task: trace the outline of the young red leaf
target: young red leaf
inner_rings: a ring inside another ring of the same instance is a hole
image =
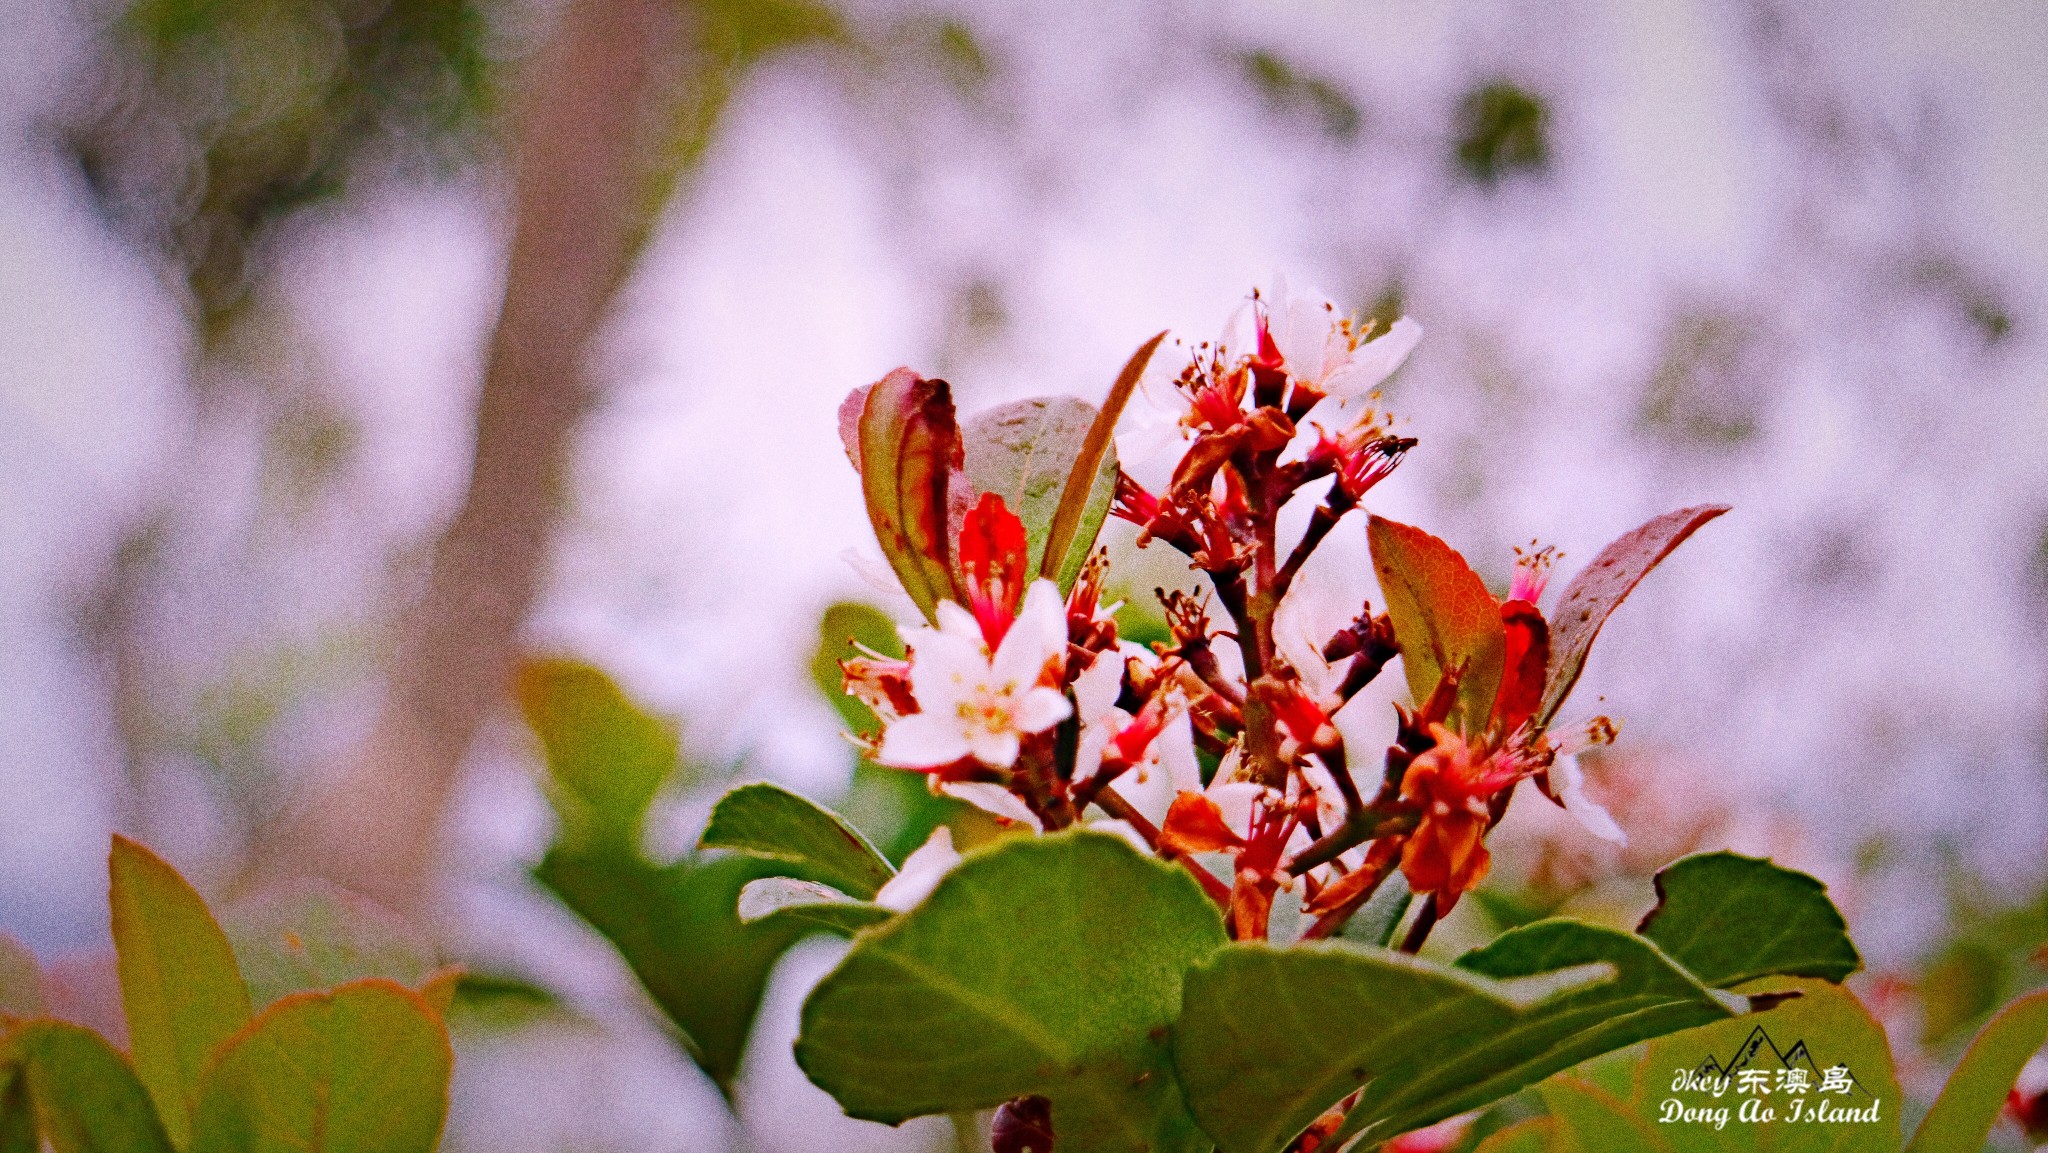
[[[1545,685],[1550,646],[1547,623],[1533,604],[1523,600],[1509,600],[1501,609],[1506,641],[1501,684],[1494,708],[1493,720],[1503,733],[1510,734],[1534,714],[1541,701]]]
[[[1456,699],[1446,723],[1458,732],[1475,736],[1489,720],[1501,683],[1505,642],[1500,606],[1462,557],[1441,540],[1421,530],[1373,516],[1367,529],[1374,565],[1401,654],[1411,695],[1417,703],[1428,700],[1447,670],[1461,670]]]
[[[1551,618],[1553,628],[1544,699],[1533,720],[1538,732],[1549,725],[1578,680],[1589,650],[1606,619],[1644,576],[1698,528],[1729,510],[1727,505],[1704,505],[1681,509],[1655,518],[1610,543],[1566,588]]]
[[[951,560],[949,490],[963,463],[962,443],[948,384],[923,378],[907,368],[899,368],[866,390],[858,423],[857,451],[851,446],[848,455],[858,462],[870,518],[883,551],[914,602],[933,620],[937,601],[954,597]],[[854,402],[852,396],[842,408],[842,428]]]

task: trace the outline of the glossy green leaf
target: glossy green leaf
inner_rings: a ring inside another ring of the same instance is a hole
[[[1040,571],[1048,537],[1071,471],[1098,414],[1094,406],[1077,398],[1064,396],[1024,399],[977,413],[963,428],[965,474],[977,493],[997,493],[1026,526],[1031,570]],[[1100,455],[1090,488],[1064,555],[1054,569],[1061,592],[1070,590],[1096,540],[1113,500],[1118,467],[1113,446]]]
[[[588,851],[557,845],[536,868],[535,877],[584,920],[611,941],[653,999],[676,1026],[693,1059],[722,1090],[730,1094],[771,968],[793,942],[818,930],[815,925],[774,917],[750,925],[740,922],[736,903],[747,882],[784,871],[776,862],[738,856],[657,866],[618,848]]]
[[[221,918],[256,1007],[266,1006],[291,993],[321,990],[352,981],[379,976],[418,989],[447,964],[432,941],[396,914],[363,897],[321,881],[300,880],[273,887],[229,907]]]
[[[148,1093],[125,1058],[96,1033],[68,1023],[40,1019],[22,1024],[7,1034],[0,1064],[14,1066],[26,1089],[26,1097],[42,1140],[56,1153],[169,1153],[173,1148]]]
[[[1578,680],[1591,647],[1606,619],[1647,573],[1702,525],[1730,510],[1726,505],[1700,505],[1664,514],[1613,541],[1567,585],[1549,619],[1551,630],[1549,663],[1543,700],[1533,720],[1539,731],[1551,722]]]
[[[1547,1117],[1537,1117],[1518,1122],[1488,1136],[1473,1149],[1471,1153],[1553,1153],[1553,1141],[1556,1122]]]
[[[1384,947],[1390,945],[1412,903],[1413,895],[1403,874],[1396,870],[1386,877],[1372,896],[1346,924],[1341,934],[1343,939],[1360,943]]]
[[[232,947],[200,896],[173,868],[139,844],[116,835],[110,854],[112,928],[120,985],[136,1073],[150,1095],[173,1142],[182,1148],[189,1143],[201,1075],[216,1048],[250,1021],[251,1001]]]
[[[966,858],[917,909],[865,934],[805,1002],[796,1059],[812,1080],[832,1094],[850,1116],[895,1124],[914,1116],[979,1110],[1023,1094],[1048,1097],[1058,1147],[1102,1153],[1194,1153],[1207,1145],[1184,1106],[1170,1063],[1169,1039],[1186,970],[1225,944],[1219,913],[1184,872],[1143,856],[1113,835],[1079,831],[1044,837],[1011,839]]]
[[[1588,1058],[1658,1035],[1729,1016],[1729,1008],[1652,945],[1628,934],[1559,919],[1515,929],[1450,966],[1348,942],[1327,942],[1281,950],[1258,944],[1233,945],[1190,974],[1174,1054],[1192,1109],[1224,1153],[1275,1153],[1320,1114],[1354,1091],[1361,1093],[1335,1141],[1363,1133],[1366,1146],[1486,1104]]]
[[[2048,1044],[2048,990],[2016,999],[1995,1015],[1973,1040],[1907,1147],[1906,1153],[1973,1153],[1982,1147],[2023,1067],[2044,1044]]]
[[[837,815],[810,800],[776,785],[760,782],[735,788],[718,801],[699,843],[702,848],[727,849],[788,864],[800,877],[831,886],[860,899],[871,898],[896,873],[893,867],[858,831]]]
[[[678,738],[674,725],[640,709],[607,674],[584,662],[551,657],[523,662],[516,675],[516,692],[526,720],[541,742],[553,786],[553,801],[568,839],[635,844],[650,801],[678,767]]]
[[[440,1019],[417,994],[390,981],[370,980],[343,985],[330,993],[297,993],[269,1007],[220,1052],[202,1084],[190,1153],[432,1153],[438,1143],[447,1112],[453,1054]]]
[[[41,971],[34,954],[10,936],[0,932],[0,1015],[25,1018],[42,1014],[45,1005]]]
[[[1661,1137],[1655,1123],[1639,1119],[1629,1102],[1619,1100],[1602,1089],[1566,1076],[1545,1082],[1539,1092],[1552,1117],[1548,1148],[1551,1153],[1675,1153]]]
[[[748,925],[777,919],[794,926],[810,925],[814,930],[850,937],[859,930],[894,916],[894,911],[866,901],[857,900],[838,891],[815,883],[787,877],[766,877],[748,883],[741,891],[737,907],[740,922]]]
[[[1769,860],[1718,852],[1687,857],[1661,870],[1654,880],[1659,903],[1637,929],[1709,986],[1728,988],[1769,975],[1812,977],[1838,982],[1861,967],[1861,957],[1849,938],[1843,918],[1827,896],[1825,885],[1811,876],[1777,866]]]
[[[1369,520],[1368,533],[1373,563],[1399,647],[1410,694],[1418,706],[1429,698],[1447,670],[1462,668],[1456,701],[1449,718],[1450,727],[1470,735],[1484,728],[1490,716],[1501,679],[1506,640],[1498,603],[1462,557],[1443,541],[1419,529],[1374,516]]]
[[[870,520],[882,550],[913,601],[932,619],[937,601],[954,598],[951,563],[950,499],[954,476],[963,466],[963,451],[949,386],[943,381],[927,379],[901,367],[878,382],[850,395],[841,410],[842,433],[848,436],[849,453],[859,471]]]
[[[1632,1111],[1636,1119],[1653,1126],[1674,1153],[1894,1153],[1899,1149],[1901,1098],[1884,1030],[1847,990],[1813,979],[1774,979],[1743,986],[1743,992],[1795,991],[1801,994],[1762,1013],[1753,1013],[1653,1041],[1639,1065]],[[1739,1079],[1744,1071],[1768,1074],[1768,1094],[1735,1082],[1720,1096],[1678,1085],[1681,1070],[1708,1073],[1727,1071]],[[1718,1129],[1709,1123],[1661,1120],[1673,1100],[1680,1107],[1728,1108],[1728,1120]],[[1848,1092],[1822,1092],[1827,1068],[1843,1066],[1849,1085]],[[1824,1101],[1828,1110],[1876,1110],[1868,1121],[1814,1116]],[[1797,1093],[1779,1081],[1780,1071],[1803,1071],[1808,1088]],[[1743,1100],[1756,1100],[1747,1119],[1741,1113]],[[1606,1148],[1588,1144],[1586,1153]]]

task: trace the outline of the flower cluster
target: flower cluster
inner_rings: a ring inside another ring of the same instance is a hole
[[[1376,388],[1408,358],[1422,331],[1409,319],[1381,327],[1283,289],[1254,295],[1220,340],[1194,345],[1174,371],[1143,376],[1157,339],[1139,352],[1085,437],[1042,431],[1069,451],[1073,465],[1056,512],[1020,491],[977,491],[963,462],[978,446],[956,417],[947,384],[902,369],[848,398],[841,424],[886,558],[927,621],[902,628],[905,659],[870,652],[844,662],[845,686],[882,720],[882,731],[859,737],[879,764],[924,773],[932,786],[1036,831],[1102,822],[1187,869],[1223,908],[1236,938],[1264,938],[1277,892],[1297,892],[1315,937],[1335,934],[1397,868],[1424,902],[1405,943],[1410,949],[1488,870],[1486,838],[1525,779],[1600,836],[1621,837],[1612,819],[1585,796],[1573,754],[1614,734],[1604,717],[1562,741],[1549,730],[1601,621],[1643,573],[1719,507],[1671,513],[1610,547],[1562,597],[1575,613],[1555,634],[1540,608],[1554,552],[1522,550],[1506,597],[1497,599],[1454,551],[1430,534],[1372,516],[1368,530],[1385,606],[1361,605],[1334,635],[1304,637],[1277,624],[1298,609],[1305,562],[1415,447],[1379,408]],[[1107,556],[1094,545],[1104,506],[1136,527],[1138,545],[1176,549],[1201,577],[1201,594],[1160,593],[1171,640],[1147,647],[1120,640],[1113,607],[1104,605]],[[1335,715],[1400,656],[1411,695],[1373,785],[1361,786]],[[1292,543],[1280,540],[1280,510],[1302,493],[1317,494],[1307,526]],[[1135,393],[1126,429],[1109,441]]]

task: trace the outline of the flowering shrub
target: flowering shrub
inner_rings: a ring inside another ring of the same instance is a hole
[[[1556,918],[1517,928],[1446,965],[1415,957],[1439,918],[1487,875],[1487,840],[1523,781],[1579,818],[1591,837],[1622,833],[1582,791],[1574,754],[1615,734],[1605,717],[1556,728],[1602,623],[1650,569],[1725,506],[1691,507],[1654,519],[1605,548],[1542,612],[1552,551],[1524,551],[1502,600],[1438,537],[1376,516],[1363,517],[1381,597],[1326,637],[1287,626],[1306,562],[1416,446],[1377,410],[1375,389],[1415,347],[1419,326],[1355,324],[1321,301],[1253,296],[1239,332],[1194,348],[1119,439],[1114,432],[1164,334],[1138,350],[1099,409],[1068,399],[1025,400],[962,420],[945,383],[902,368],[849,396],[839,416],[888,568],[924,619],[902,625],[900,653],[869,648],[842,663],[844,687],[879,723],[854,737],[870,758],[988,811],[1016,832],[962,858],[943,827],[897,870],[837,815],[771,785],[743,786],[717,805],[701,845],[784,867],[741,887],[735,913],[745,926],[851,935],[854,947],[805,1002],[797,1062],[853,1116],[887,1122],[992,1108],[996,1150],[1300,1151],[1375,1146],[1478,1108],[1605,1052],[1738,1017],[1750,1004],[1724,991],[1798,979],[1825,989],[1861,965],[1821,884],[1768,862],[1721,853],[1685,859],[1658,876],[1659,905],[1633,934]],[[1121,640],[1096,535],[1112,514],[1136,525],[1139,546],[1172,548],[1202,577],[1200,594],[1160,592],[1170,640],[1146,648]],[[1349,747],[1333,716],[1399,657],[1412,705],[1397,707],[1396,740],[1375,759]],[[1298,538],[1282,540],[1281,510],[1302,494],[1316,502]],[[1281,893],[1301,909],[1288,942],[1271,940]],[[1156,463],[1164,484],[1148,489],[1118,459]]]

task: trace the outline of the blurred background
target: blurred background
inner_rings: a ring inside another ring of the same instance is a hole
[[[1534,804],[1502,828],[1500,873],[1468,916],[1503,925],[1562,906],[1631,916],[1656,866],[1695,847],[1764,852],[1828,878],[1873,966],[1858,987],[1933,1070],[1994,1002],[2048,975],[2048,211],[2048,8],[2021,0],[1469,3],[845,0],[5,0],[0,41],[0,927],[91,986],[104,942],[107,834],[144,838],[223,902],[300,871],[333,877],[413,915],[451,956],[516,978],[538,1007],[463,1039],[451,1151],[925,1149],[953,1141],[943,1123],[891,1130],[844,1120],[788,1058],[797,1005],[836,949],[813,941],[778,967],[730,1107],[657,1025],[617,957],[528,878],[553,829],[537,753],[505,691],[516,653],[583,657],[682,730],[683,761],[647,835],[655,860],[684,853],[725,782],[766,777],[865,815],[872,833],[901,840],[915,798],[857,765],[811,669],[828,607],[881,600],[847,557],[873,545],[834,426],[838,399],[901,363],[951,379],[965,409],[1049,391],[1098,398],[1132,347],[1163,326],[1199,341],[1275,272],[1368,314],[1414,316],[1428,334],[1387,400],[1421,446],[1373,498],[1376,511],[1439,531],[1496,582],[1532,536],[1563,548],[1565,577],[1611,537],[1664,509],[1711,500],[1735,505],[1642,588],[1606,632],[1578,700],[1626,722],[1593,778],[1633,840],[1595,852]],[[1346,599],[1371,594],[1361,519],[1318,556],[1318,580]],[[1111,526],[1129,594],[1177,576]]]

